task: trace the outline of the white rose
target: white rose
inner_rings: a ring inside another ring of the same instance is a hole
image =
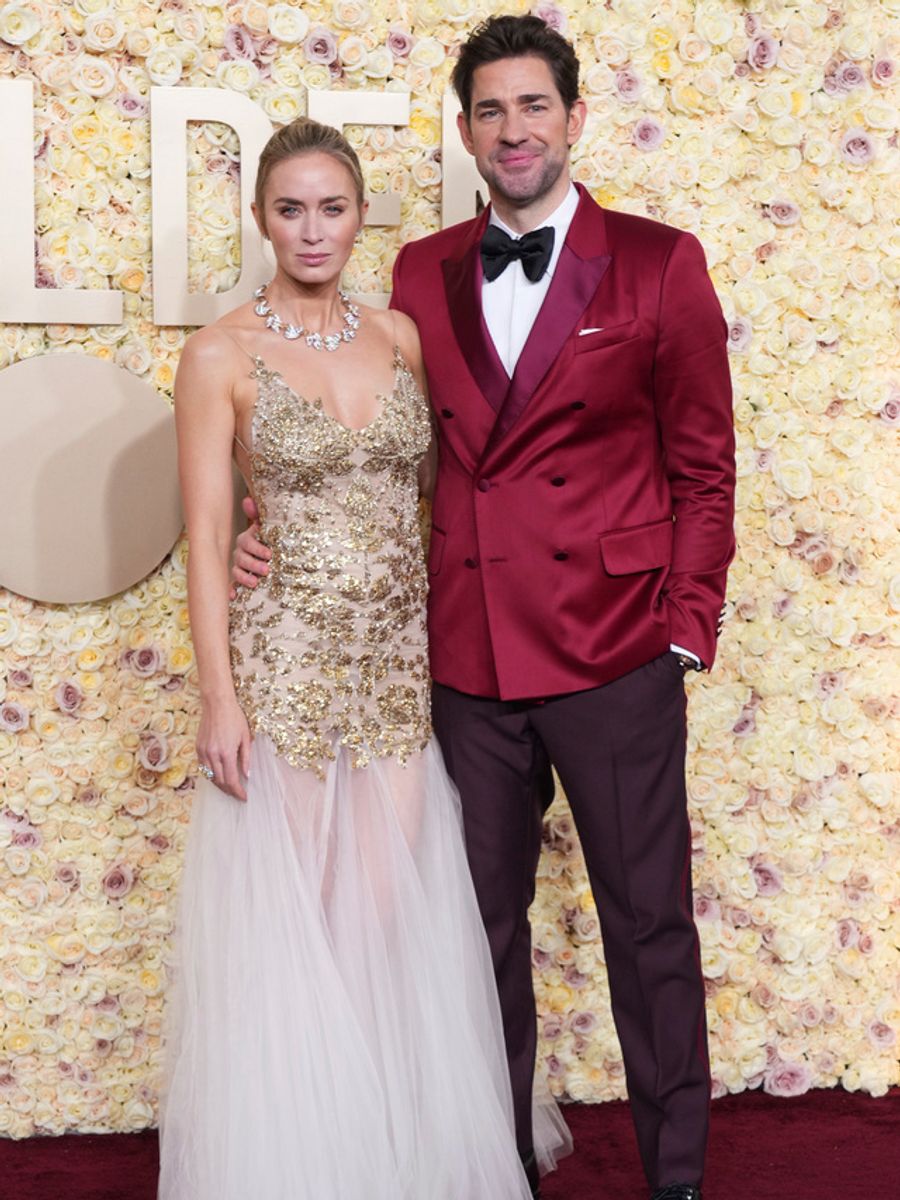
[[[444,46],[435,37],[425,37],[418,40],[409,55],[409,61],[414,65],[425,67],[433,70],[443,62],[446,56]]]
[[[255,63],[244,60],[234,60],[219,63],[216,73],[217,81],[223,86],[233,90],[246,93],[259,83],[259,70]]]
[[[72,84],[78,91],[97,98],[108,95],[115,87],[116,79],[114,69],[107,60],[88,55],[82,55],[73,62],[71,77]]]
[[[364,67],[364,72],[367,77],[373,79],[386,79],[392,74],[394,63],[393,55],[387,47],[383,46],[372,50],[367,56]]]
[[[300,9],[288,4],[279,3],[272,6],[268,13],[268,29],[270,34],[280,42],[287,44],[295,44],[301,42],[306,36],[310,27],[310,21],[307,15]]]
[[[178,82],[182,75],[182,61],[175,51],[166,46],[158,46],[146,57],[146,66],[149,77],[154,84],[161,86],[172,86]]]
[[[85,22],[84,43],[89,49],[97,51],[108,51],[116,48],[124,35],[124,24],[120,18],[113,13],[103,12],[89,16]]]
[[[12,45],[23,45],[39,32],[41,24],[39,17],[32,11],[18,4],[6,4],[0,11],[0,39]]]
[[[278,89],[267,91],[263,103],[264,112],[275,122],[281,124],[286,124],[301,115],[300,95],[299,91],[291,90]]]

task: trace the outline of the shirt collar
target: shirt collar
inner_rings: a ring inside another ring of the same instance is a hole
[[[553,249],[545,278],[553,275],[558,260],[570,226],[578,206],[579,194],[573,183],[570,182],[569,189],[559,206],[535,228],[552,227],[555,232]],[[499,218],[492,205],[489,223],[497,226],[517,241],[524,233],[514,231]]]

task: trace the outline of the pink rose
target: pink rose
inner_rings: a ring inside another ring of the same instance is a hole
[[[5,701],[0,706],[0,729],[10,733],[17,733],[27,728],[30,720],[29,711],[22,705],[13,701]]]
[[[173,692],[181,690],[184,685],[184,678],[179,675],[168,675],[165,679],[160,681],[160,688],[167,692]]]
[[[325,28],[320,26],[313,30],[307,37],[304,43],[304,52],[308,60],[313,63],[332,64],[337,59],[338,51],[337,41],[333,34]]]
[[[545,1066],[548,1077],[553,1078],[561,1078],[565,1072],[564,1066],[561,1060],[555,1055],[549,1055],[545,1060]]]
[[[74,863],[68,862],[57,863],[55,874],[56,879],[65,886],[71,889],[77,888],[80,878],[79,873]]]
[[[588,982],[588,976],[578,970],[574,965],[567,966],[563,973],[564,982],[570,987],[576,989],[582,989]]]
[[[764,1090],[771,1095],[789,1097],[802,1095],[809,1090],[811,1083],[811,1072],[808,1064],[786,1061],[778,1059],[765,1071],[763,1082]]]
[[[625,103],[636,103],[640,96],[643,86],[641,79],[631,66],[627,66],[617,72],[615,78],[615,85],[618,96]]]
[[[780,42],[769,34],[759,34],[752,38],[748,51],[747,59],[750,65],[756,70],[767,70],[773,68],[777,63],[780,50]]]
[[[387,47],[395,59],[403,59],[407,58],[415,43],[415,39],[408,31],[398,28],[390,28],[387,40]]]
[[[824,29],[832,29],[839,28],[843,23],[843,13],[838,9],[833,9],[828,12],[824,25]]]
[[[877,86],[882,87],[888,86],[893,82],[896,72],[896,66],[893,60],[888,58],[879,58],[873,63],[872,72],[872,83]]]
[[[141,735],[141,743],[138,756],[141,764],[146,770],[157,773],[165,771],[169,765],[169,747],[165,735],[147,731]]]
[[[719,901],[701,896],[697,896],[694,901],[694,915],[697,920],[715,921],[720,919],[721,915],[721,907]]]
[[[756,883],[758,896],[771,896],[778,895],[783,889],[783,884],[780,872],[769,863],[759,862],[753,866],[752,871]]]
[[[74,681],[61,681],[55,690],[54,695],[55,700],[60,710],[70,715],[77,715],[84,698],[84,694],[78,684]]]
[[[531,14],[542,20],[552,29],[561,34],[565,34],[567,29],[567,15],[556,5],[549,0],[545,0],[532,8]]]
[[[770,471],[775,460],[775,453],[771,448],[768,448],[757,451],[755,458],[756,469],[762,473],[766,473]]]
[[[42,843],[42,837],[38,830],[31,827],[20,829],[15,832],[12,837],[12,844],[18,848],[27,849],[37,849]]]
[[[745,317],[735,317],[728,323],[727,340],[727,350],[736,353],[744,353],[751,344],[753,332],[751,322]]]
[[[841,154],[845,162],[852,165],[861,166],[873,161],[876,155],[875,145],[870,135],[860,127],[853,127],[842,136],[840,144]]]
[[[866,1028],[867,1036],[874,1047],[879,1050],[888,1049],[896,1043],[896,1032],[891,1026],[880,1020],[874,1019]]]
[[[33,682],[33,676],[31,671],[26,668],[17,668],[10,671],[8,678],[8,682],[11,687],[18,689],[23,689],[31,686]]]
[[[879,411],[878,416],[881,421],[889,426],[894,427],[900,424],[900,393],[897,393],[888,399]]]
[[[148,844],[157,851],[163,852],[168,849],[170,844],[169,840],[165,835],[157,833],[148,840]]]
[[[798,1016],[802,1025],[806,1028],[813,1028],[821,1023],[822,1019],[822,1011],[820,1007],[813,1002],[809,1001],[802,1004],[798,1012]]]
[[[776,225],[785,227],[795,225],[800,220],[800,211],[796,204],[788,200],[777,200],[770,205],[764,206],[764,213]]]
[[[746,13],[744,17],[744,26],[745,32],[748,37],[752,37],[758,33],[761,27],[759,18],[756,14],[750,13]]]
[[[834,74],[841,91],[848,92],[865,85],[866,79],[862,70],[858,64],[852,61],[845,61],[838,64]]]
[[[134,883],[134,872],[127,864],[116,864],[110,868],[103,877],[101,882],[105,893],[110,899],[121,899],[129,893]]]
[[[661,124],[652,117],[646,116],[637,121],[632,130],[632,143],[639,149],[643,151],[653,151],[661,146],[665,138],[665,131]]]
[[[90,807],[98,803],[101,798],[100,790],[93,784],[87,784],[78,791],[75,796],[76,802],[84,805]]]
[[[570,1025],[573,1032],[582,1036],[588,1036],[596,1029],[598,1022],[596,1015],[592,1012],[588,1011],[581,1011],[574,1014],[571,1020]]]
[[[549,966],[551,962],[551,958],[550,954],[542,949],[535,947],[532,952],[532,961],[533,965],[538,971],[542,971]]]
[[[130,653],[129,664],[133,672],[139,677],[147,678],[157,673],[163,665],[163,657],[159,649],[153,645],[135,650]]]
[[[841,950],[853,948],[857,946],[860,934],[860,925],[855,919],[845,918],[838,922],[835,932],[835,938],[837,946]]]
[[[224,58],[234,60],[254,60],[256,56],[256,46],[252,33],[241,25],[232,25],[226,31],[224,38]]]
[[[149,104],[147,100],[136,94],[129,92],[119,94],[115,102],[116,107],[123,116],[130,119],[135,119],[147,117],[149,113]]]
[[[563,1026],[562,1019],[559,1014],[551,1013],[545,1015],[542,1019],[542,1036],[548,1040],[553,1040],[562,1034]]]
[[[763,262],[767,261],[778,249],[777,243],[773,241],[769,241],[760,245],[756,248],[755,255],[758,261]]]

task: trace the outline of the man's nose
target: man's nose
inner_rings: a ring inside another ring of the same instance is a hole
[[[522,115],[517,112],[508,112],[504,117],[501,133],[502,140],[508,144],[517,145],[526,140],[528,135],[526,123]]]

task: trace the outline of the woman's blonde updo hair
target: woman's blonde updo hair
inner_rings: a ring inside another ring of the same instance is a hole
[[[364,202],[364,181],[358,156],[343,134],[333,127],[319,123],[309,118],[301,117],[282,127],[271,136],[260,156],[256,180],[254,197],[257,211],[264,227],[264,196],[267,183],[273,169],[280,162],[293,157],[309,153],[323,153],[329,155],[345,166],[351,176],[360,210]]]

